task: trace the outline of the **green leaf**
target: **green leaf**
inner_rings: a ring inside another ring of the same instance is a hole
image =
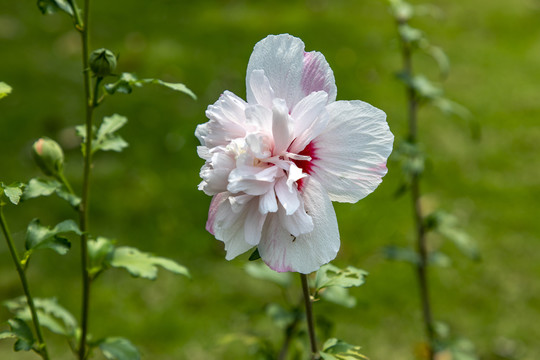
[[[368,274],[366,271],[349,266],[345,269],[341,269],[331,264],[326,264],[317,271],[315,282],[316,293],[317,292],[325,288],[333,286],[346,287],[360,286],[365,283],[365,278]]]
[[[319,293],[322,299],[348,308],[352,308],[356,306],[357,301],[355,297],[349,294],[349,289],[337,286],[333,286],[327,288],[323,290]]]
[[[398,26],[398,30],[400,35],[403,40],[404,41],[408,43],[417,43],[424,38],[423,32],[420,30],[412,27],[406,24],[402,24]]]
[[[440,70],[441,76],[443,78],[447,77],[450,70],[450,62],[445,52],[440,47],[430,45],[422,47],[424,51],[434,59],[438,66]]]
[[[271,269],[265,264],[261,262],[257,263],[252,262],[245,265],[245,271],[251,276],[255,278],[275,283],[282,287],[286,288],[290,286],[292,282],[292,278],[290,273],[279,273]]]
[[[115,83],[111,83],[104,86],[105,90],[111,95],[117,92],[127,94],[131,94],[133,86],[141,87],[142,85],[136,76],[130,73],[122,73],[119,79]]]
[[[418,254],[413,250],[409,248],[404,248],[396,246],[388,246],[383,249],[385,257],[390,260],[407,262],[416,265],[420,264],[420,259]]]
[[[103,237],[98,237],[97,239],[88,241],[89,272],[93,275],[97,274],[109,267],[110,259],[111,261],[114,251],[114,243],[113,241]]]
[[[396,20],[400,22],[405,22],[411,19],[414,13],[414,9],[412,5],[402,0],[390,0],[390,3],[393,14]]]
[[[17,340],[14,345],[14,351],[27,351],[31,350],[35,341],[33,334],[30,328],[26,323],[26,322],[19,318],[15,318],[13,319],[9,319],[8,322],[10,329],[9,331],[4,331],[0,333],[0,339],[14,338],[18,339]]]
[[[23,192],[22,188],[23,190],[24,185],[21,183],[14,183],[10,185],[5,185],[4,183],[0,183],[0,188],[3,189],[3,194],[5,194],[8,199],[16,206],[19,202],[21,198]],[[2,194],[2,192],[1,191],[0,194],[0,198]]]
[[[139,360],[140,356],[139,352],[135,346],[128,340],[124,338],[118,337],[111,337],[103,339],[99,343],[99,347],[106,359],[111,360]]]
[[[403,173],[410,177],[419,175],[423,173],[425,166],[425,158],[424,154],[421,150],[417,145],[406,141],[401,141],[398,145],[395,150],[395,155],[400,162]]]
[[[188,270],[183,266],[170,259],[155,256],[151,254],[142,252],[135,248],[129,247],[119,247],[115,249],[110,262],[110,265],[114,267],[123,267],[132,275],[136,277],[141,277],[153,280],[157,277],[158,265],[174,273],[190,277]]]
[[[67,201],[71,205],[76,208],[80,205],[81,199],[77,196],[69,192],[65,186],[58,181],[53,179],[32,178],[26,186],[22,195],[22,199],[26,200],[42,196],[49,196],[54,193],[55,193],[61,198]]]
[[[261,258],[257,247],[252,253],[249,258],[248,260],[250,261],[254,261],[257,260]]]
[[[71,337],[75,336],[77,328],[77,323],[73,315],[59,304],[55,298],[34,298],[34,303],[41,326],[46,328],[55,333]],[[23,296],[18,298],[4,302],[4,305],[17,317],[26,321],[32,321],[32,316],[25,297]]]
[[[81,235],[81,232],[76,223],[72,220],[67,220],[60,223],[52,229],[41,225],[39,219],[33,219],[28,226],[26,237],[26,248],[29,252],[39,249],[50,248],[62,255],[66,254],[69,250],[71,246],[70,242],[66,238],[59,236],[59,234],[71,232]]]
[[[73,10],[69,4],[67,0],[38,0],[37,3],[38,7],[43,14],[52,14],[60,10],[65,12],[72,16],[74,15]]]
[[[51,179],[47,179],[33,178],[29,182],[25,189],[23,195],[23,200],[26,200],[42,196],[48,196],[54,193],[57,189],[61,187],[61,183],[56,180]]]
[[[112,83],[105,85],[105,89],[109,94],[113,94],[117,92],[122,93],[128,94],[132,92],[133,87],[141,87],[145,84],[157,84],[168,88],[177,91],[181,92],[190,96],[195,100],[198,98],[196,96],[188,87],[181,83],[171,83],[163,81],[159,79],[138,79],[134,74],[128,73],[122,73],[119,80],[114,83]]]
[[[435,265],[441,267],[449,267],[452,263],[450,258],[445,254],[439,251],[435,251],[428,254],[428,263],[432,265]]]
[[[472,118],[472,114],[467,108],[462,105],[458,103],[443,97],[439,97],[432,102],[435,107],[436,107],[446,115],[455,115],[463,119],[467,120]]]
[[[157,79],[147,79],[145,80],[151,82],[149,83],[158,84],[164,86],[170,89],[184,93],[191,97],[195,100],[197,100],[197,97],[188,87],[181,83],[173,83],[165,82],[161,80]]]
[[[453,242],[458,249],[465,255],[474,260],[480,260],[480,253],[475,243],[466,232],[459,228],[458,224],[458,220],[456,217],[441,210],[439,210],[432,213],[426,217],[425,222],[427,228],[433,230],[452,242]]]
[[[0,82],[0,99],[4,98],[12,92],[12,87],[7,84],[3,82]]]
[[[364,360],[368,360],[368,358],[360,353],[361,346],[357,346],[351,345],[341,340],[335,338],[331,338],[324,343],[323,348],[320,352],[322,359],[327,360],[356,360],[360,359]]]
[[[109,117],[104,117],[103,121],[100,127],[97,132],[96,137],[92,144],[92,153],[98,150],[109,151],[115,151],[119,152],[129,145],[119,136],[114,133],[127,123],[127,118],[117,114],[115,114]]]

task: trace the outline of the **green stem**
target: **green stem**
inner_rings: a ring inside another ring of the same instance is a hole
[[[416,271],[419,284],[419,289],[425,330],[428,343],[428,360],[435,360],[434,342],[435,338],[429,293],[428,270],[428,255],[426,233],[421,203],[420,176],[418,173],[414,173],[411,178],[411,197],[416,228],[416,250],[419,256],[419,260],[416,266]],[[413,144],[418,144],[418,139],[417,122],[418,100],[415,88],[409,84],[406,90],[408,102],[408,117],[409,129],[408,140]],[[401,37],[402,53],[404,72],[411,81],[413,77],[412,56],[410,43],[405,39]],[[406,24],[401,21],[397,26]]]
[[[306,314],[307,323],[312,355],[311,354],[311,359],[314,360],[318,359],[318,354],[313,317],[312,306],[312,302],[308,284],[308,280],[306,275],[300,273],[301,282],[302,284],[303,292]]]
[[[57,176],[57,178],[67,189],[70,194],[75,195],[75,193],[69,182],[66,178],[62,171]]]
[[[82,23],[80,17],[76,17],[77,25],[81,35],[82,51],[82,62],[84,83],[85,103],[85,117],[86,137],[84,145],[84,166],[83,183],[81,203],[79,207],[79,216],[80,228],[82,232],[81,239],[82,293],[81,324],[81,336],[78,351],[79,360],[85,360],[87,355],[87,343],[89,310],[90,294],[91,276],[88,270],[88,244],[89,222],[89,207],[90,181],[92,166],[93,113],[95,106],[98,89],[100,79],[96,80],[96,84],[93,95],[91,88],[91,77],[89,66],[89,30],[90,0],[84,0],[83,18]]]
[[[42,334],[38,316],[34,302],[30,292],[26,276],[18,255],[6,221],[5,220],[3,212],[3,206],[0,205],[0,223],[12,257],[16,267],[26,298],[31,314],[33,323],[38,341],[38,352],[44,360],[49,360],[49,357],[45,341]]]

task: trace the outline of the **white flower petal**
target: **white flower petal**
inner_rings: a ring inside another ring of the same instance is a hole
[[[222,145],[225,146],[233,139],[243,137],[245,133],[244,125],[246,121],[245,116],[246,102],[231,92],[225,91],[216,103],[208,107],[206,114],[210,121],[197,127],[196,131],[196,135],[200,140],[202,145],[206,145],[209,148]]]
[[[247,216],[245,220],[244,226],[245,242],[253,246],[255,246],[260,242],[262,230],[267,214],[261,214],[258,210],[258,199],[253,199],[250,203],[247,208]]]
[[[292,214],[287,214],[285,210],[281,206],[278,212],[279,220],[281,221],[282,225],[287,231],[287,232],[296,237],[302,234],[306,234],[312,232],[314,228],[313,220],[311,216],[306,213],[304,202],[300,196],[300,202],[299,206],[296,211]]]
[[[293,135],[291,130],[292,124],[290,117],[288,113],[288,109],[283,99],[274,99],[272,111],[273,111],[272,126],[272,130],[274,141],[274,148],[273,155],[280,155],[285,152],[290,144]]]
[[[240,166],[231,171],[229,176],[227,190],[232,193],[244,192],[250,195],[261,195],[267,192],[270,188],[274,186],[274,181],[280,168],[273,166],[265,168],[251,166]]]
[[[278,199],[285,210],[287,215],[294,213],[298,208],[300,204],[299,196],[297,188],[288,188],[286,179],[282,176],[277,182],[275,186],[275,191]]]
[[[337,89],[333,72],[325,58],[320,52],[313,51],[304,53],[303,70],[301,84],[304,94],[304,95],[308,95],[313,92],[323,90],[328,94],[327,102],[330,103],[336,101]]]
[[[245,221],[248,215],[247,206],[243,211],[236,213],[232,211],[230,202],[228,198],[230,194],[226,193],[220,193],[213,198],[210,208],[209,217],[207,224],[207,229],[210,233],[214,234],[216,238],[225,243],[226,259],[230,260],[254,247],[245,241],[244,232]]]
[[[200,176],[203,180],[199,186],[199,189],[204,191],[208,195],[216,195],[216,194],[227,190],[229,173],[235,168],[235,159],[223,151],[209,152],[211,157],[201,169]]]
[[[248,105],[245,111],[246,123],[246,127],[248,131],[262,131],[271,134],[272,124],[272,113],[271,106],[268,108],[260,104]]]
[[[265,214],[269,212],[276,212],[278,209],[276,194],[274,190],[274,187],[270,187],[270,188],[267,192],[260,196],[259,205],[259,211],[263,214]]]
[[[251,88],[251,77],[254,70],[263,70],[270,83],[271,87],[274,91],[275,97],[285,99],[289,108],[292,108],[304,95],[302,91],[301,84],[304,62],[304,44],[300,39],[287,34],[271,35],[260,41],[256,44],[250,57],[248,65],[246,82],[248,103],[253,104],[257,102],[256,98]]]
[[[326,109],[326,101],[328,96],[324,91],[313,93],[300,101],[293,110],[291,115],[295,122],[294,136],[295,138],[288,151],[295,153],[300,153],[313,139],[319,135],[326,129],[329,119],[329,115]]]
[[[249,84],[250,89],[256,103],[264,106],[269,109],[273,108],[272,107],[272,101],[274,97],[274,92],[270,84],[269,79],[265,75],[264,70],[258,69],[252,72],[250,77]]]
[[[327,190],[332,201],[349,202],[353,203],[363,198],[375,190],[382,180],[387,171],[386,165],[387,159],[391,152],[394,137],[390,130],[386,121],[386,113],[362,101],[338,101],[327,106],[330,117],[327,129],[312,142],[316,159],[312,160],[312,176],[318,180]]]
[[[283,227],[278,214],[269,214],[265,223],[261,240],[258,246],[259,252],[262,258],[269,267],[279,272],[292,271],[307,274],[312,272],[334,259],[339,249],[339,233],[335,213],[332,205],[324,188],[314,179],[309,179],[306,184],[303,196],[306,210],[313,220],[314,228],[310,233],[300,235],[295,238]]]

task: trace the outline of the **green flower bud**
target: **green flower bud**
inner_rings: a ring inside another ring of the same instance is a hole
[[[112,74],[116,68],[117,62],[115,55],[111,51],[104,48],[95,50],[91,53],[90,58],[90,67],[95,76],[104,77]]]
[[[36,163],[38,165],[45,175],[57,177],[63,172],[64,155],[61,147],[52,139],[44,137],[39,139],[33,144],[32,149],[33,156]]]

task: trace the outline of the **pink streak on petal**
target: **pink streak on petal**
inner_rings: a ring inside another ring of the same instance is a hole
[[[329,91],[325,89],[326,75],[322,70],[323,69],[320,65],[318,59],[314,56],[314,52],[304,52],[303,72],[302,76],[301,85],[305,95],[308,95],[313,92],[322,90]]]
[[[215,235],[214,232],[213,228],[218,209],[223,200],[226,196],[225,193],[219,193],[213,197],[210,205],[207,223],[206,224],[206,230],[213,235]]]

